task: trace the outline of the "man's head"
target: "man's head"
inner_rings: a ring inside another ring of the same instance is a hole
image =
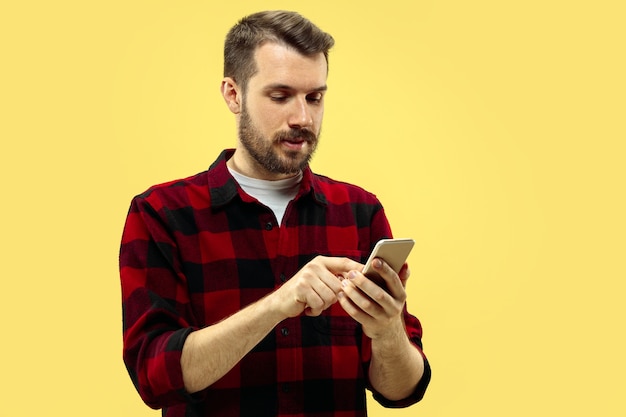
[[[242,18],[228,33],[225,41],[224,54],[224,77],[230,77],[245,91],[249,79],[256,73],[255,52],[264,43],[273,42],[292,48],[302,55],[309,56],[322,53],[328,62],[328,53],[334,44],[332,36],[324,32],[307,19],[295,12],[281,11],[264,11]]]
[[[243,19],[230,31],[226,41],[226,53],[225,74],[221,89],[224,98],[230,110],[237,116],[239,143],[229,166],[248,176],[265,179],[278,179],[294,175],[307,165],[317,146],[324,110],[324,99],[328,69],[328,51],[334,40],[298,14],[289,12],[263,12]]]

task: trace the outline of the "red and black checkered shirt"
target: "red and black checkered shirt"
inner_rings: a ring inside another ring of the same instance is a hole
[[[318,317],[301,316],[283,321],[228,373],[204,391],[191,395],[184,390],[180,361],[183,344],[190,332],[220,321],[277,288],[317,255],[348,257],[363,263],[377,240],[392,236],[381,205],[375,196],[357,187],[314,174],[306,167],[298,196],[288,205],[282,225],[278,225],[272,211],[242,191],[227,169],[226,162],[233,150],[223,152],[209,170],[189,178],[155,186],[133,199],[122,238],[120,264],[123,303],[124,359],[132,380],[144,401],[153,408],[163,408],[163,416],[366,416],[366,395],[371,345],[358,323],[346,314],[338,302]],[[389,401],[374,391],[374,397],[386,407],[404,407],[421,400],[430,378],[430,369],[426,361],[425,375],[413,395],[402,401]],[[419,321],[405,310],[405,323],[410,340],[421,350],[421,327]]]

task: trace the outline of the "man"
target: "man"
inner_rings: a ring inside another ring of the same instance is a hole
[[[419,321],[407,312],[405,286],[409,273],[406,264],[398,275],[382,260],[374,264],[386,282],[386,291],[362,275],[362,263],[378,240],[392,235],[381,204],[373,195],[357,187],[314,174],[307,165],[318,143],[327,88],[328,52],[335,40],[295,12],[259,12],[241,20],[228,34],[225,45],[225,77],[220,88],[228,108],[235,114],[238,128],[237,148],[223,152],[209,170],[185,179],[156,186],[133,199],[122,238],[120,261],[124,319],[124,359],[131,377],[144,401],[153,408],[163,408],[163,416],[280,416],[285,415],[366,416],[366,388],[386,407],[404,407],[421,400],[430,378],[430,369],[421,349],[421,329]]]

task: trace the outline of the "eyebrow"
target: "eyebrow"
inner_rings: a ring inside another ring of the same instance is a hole
[[[268,85],[262,89],[266,91],[273,90],[295,90],[295,88],[285,84],[276,83]],[[328,88],[327,85],[323,85],[318,87],[311,90],[309,91],[312,92],[322,92],[327,91]]]

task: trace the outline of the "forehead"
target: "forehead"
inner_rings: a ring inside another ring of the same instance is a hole
[[[320,53],[310,56],[302,55],[294,49],[277,43],[270,42],[262,45],[255,50],[255,59],[257,71],[249,80],[249,86],[257,88],[264,88],[269,85],[286,85],[295,89],[310,90],[317,89],[325,85],[327,76],[327,63],[324,54]]]

